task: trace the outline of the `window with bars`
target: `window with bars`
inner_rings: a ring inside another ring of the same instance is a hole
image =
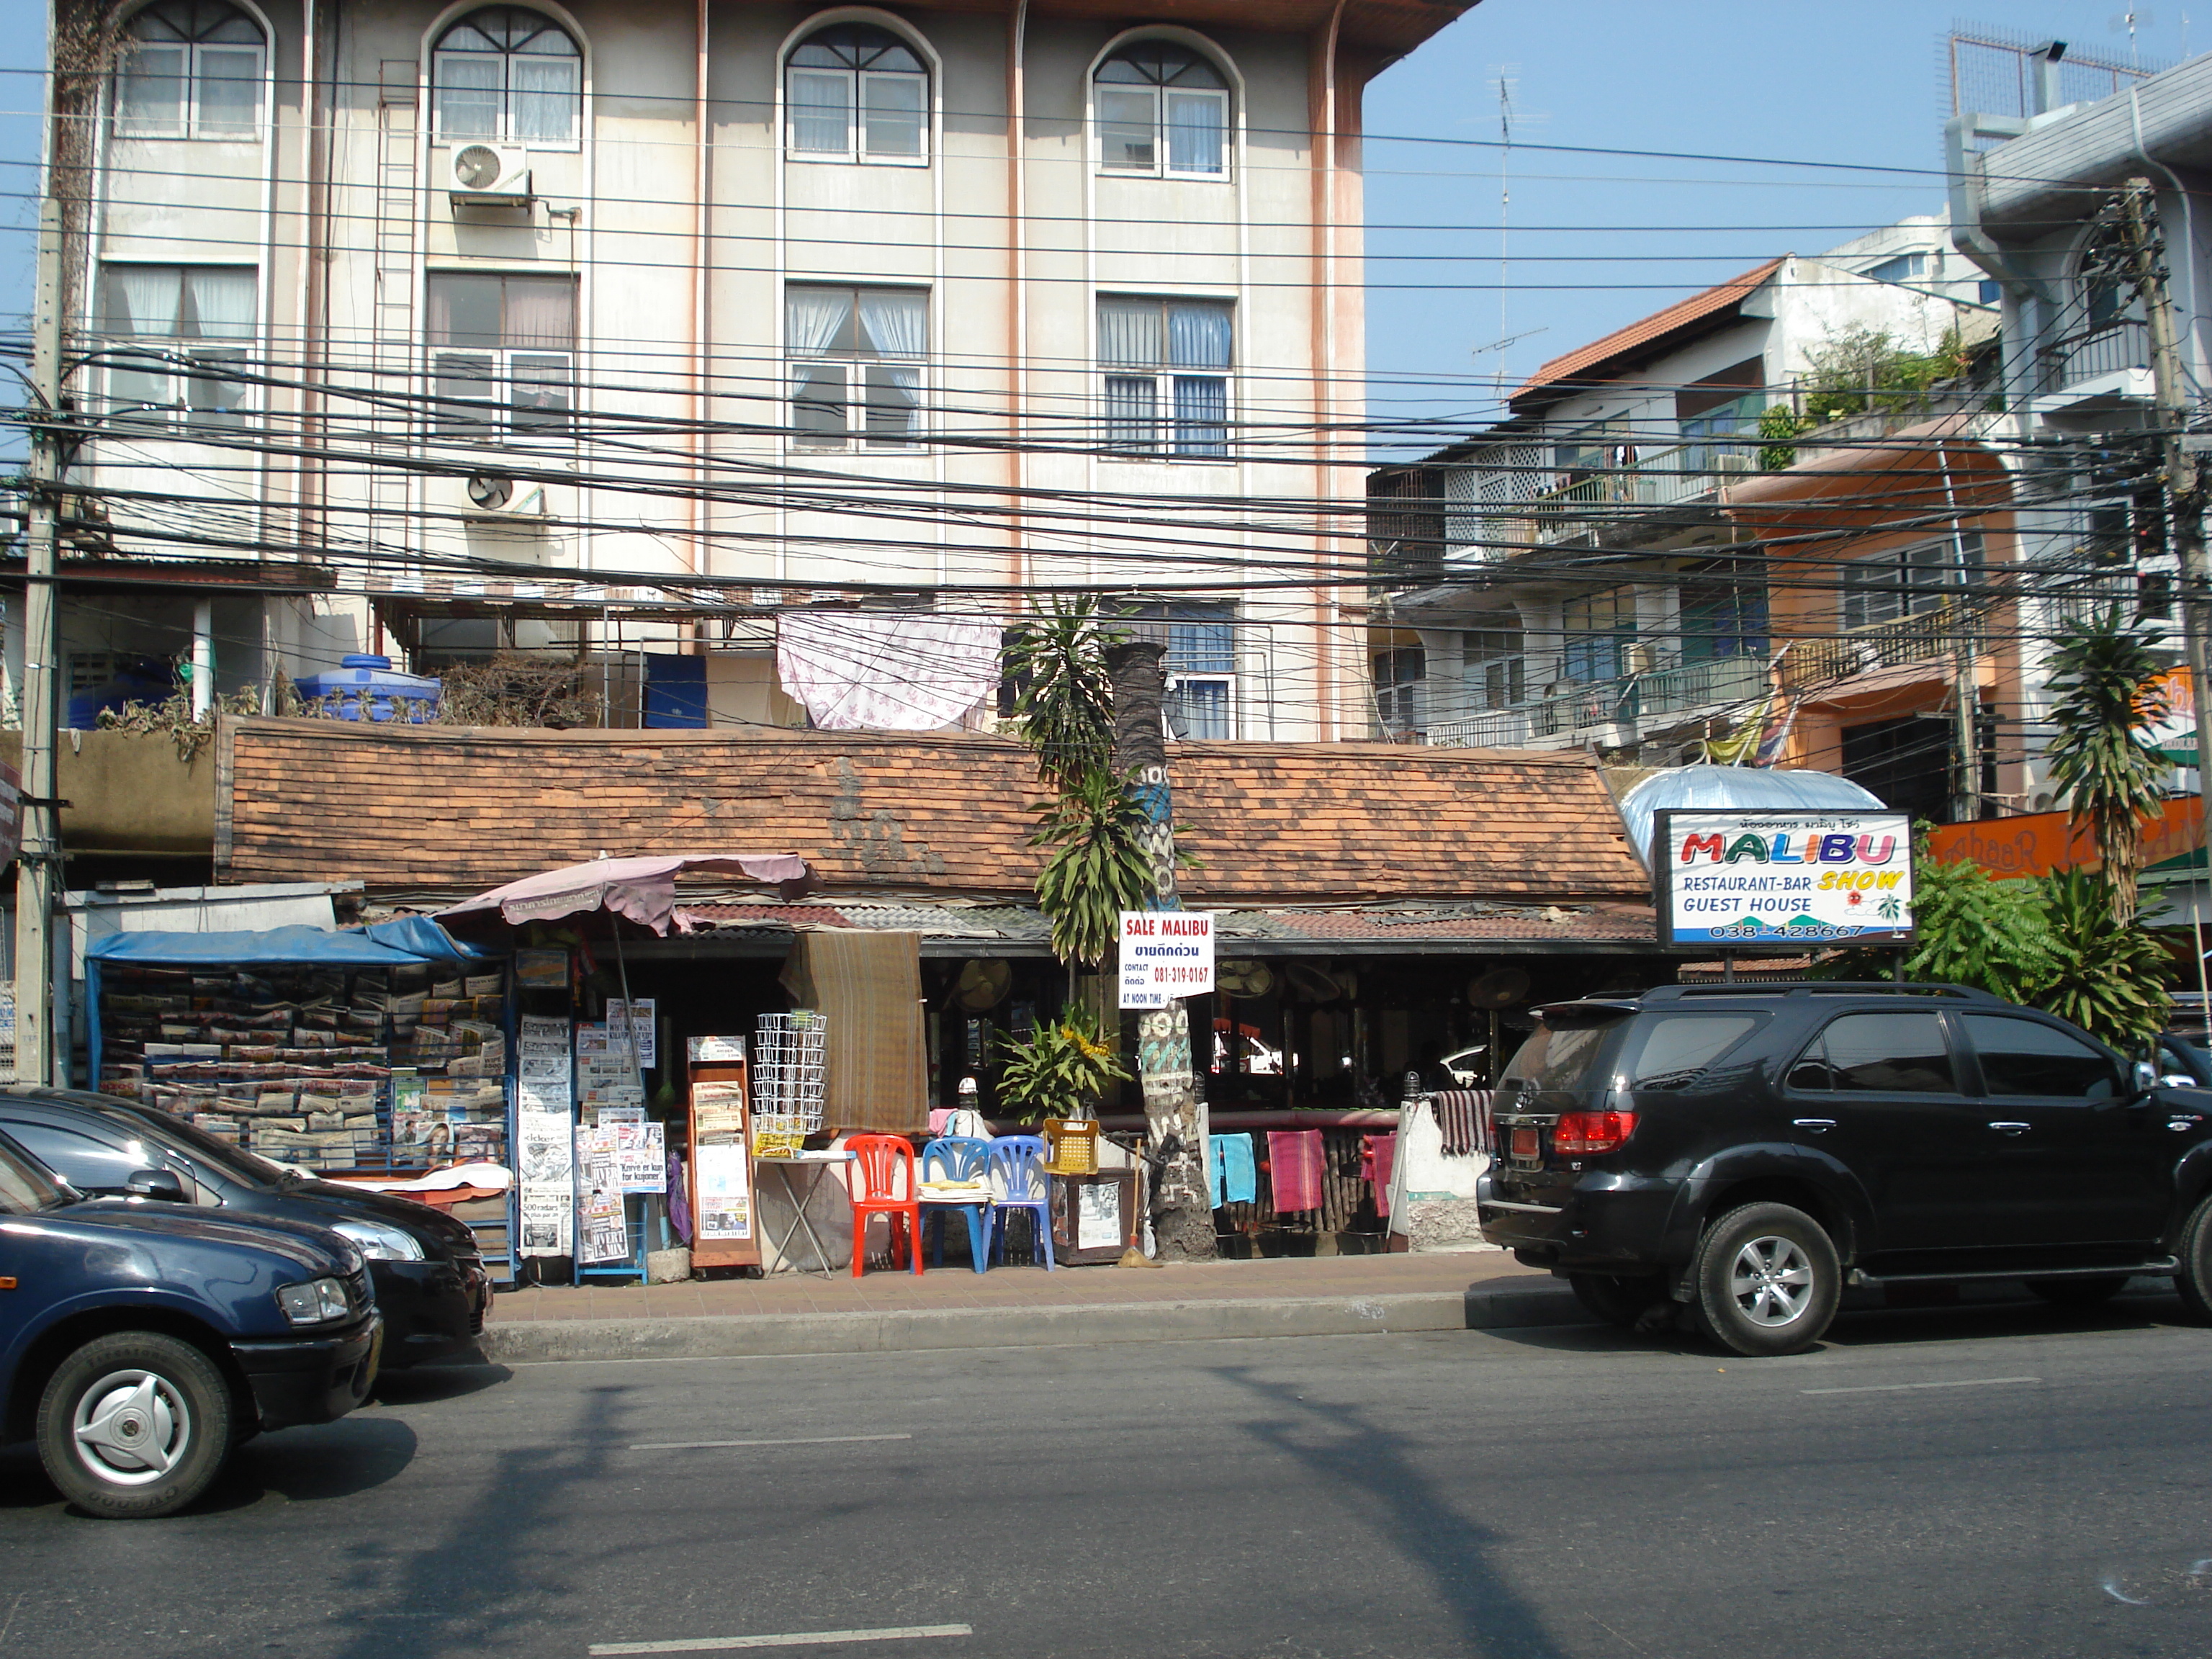
[[[889,30],[867,24],[833,24],[808,37],[792,51],[787,69],[787,153],[799,160],[927,166],[929,82],[927,69],[910,46]]]
[[[1227,458],[1231,366],[1233,362],[1233,307],[1219,301],[1102,296],[1098,303],[1098,333],[1108,447],[1136,454],[1206,459]]]
[[[1138,41],[1113,54],[1095,73],[1095,120],[1100,140],[1100,166],[1108,173],[1200,179],[1224,179],[1228,173],[1229,93],[1220,70],[1203,55],[1186,46],[1159,40]]]
[[[1928,613],[1978,585],[1984,554],[1982,536],[1969,532],[1958,538],[1963,548],[1956,548],[1949,537],[1862,558],[1842,567],[1841,623],[1847,632]]]
[[[1515,707],[1527,701],[1525,648],[1522,630],[1516,623],[1463,632],[1462,641],[1465,694],[1469,703],[1477,709],[1497,709]]]
[[[787,346],[792,398],[792,442],[800,447],[817,449],[904,447],[914,443],[922,431],[924,378],[928,342],[928,297],[927,290],[794,285],[787,288]]]
[[[1754,569],[1716,569],[1694,573],[1686,579],[1680,592],[1679,630],[1682,660],[1691,662],[1740,655],[1764,655],[1767,648],[1768,623],[1767,602],[1764,582]]]
[[[222,0],[157,0],[129,18],[117,66],[113,105],[116,131],[123,137],[251,139],[258,134],[265,41],[260,27],[244,12]]]
[[[1626,672],[1626,649],[1636,632],[1635,596],[1632,591],[1624,586],[1565,601],[1561,607],[1562,653],[1560,678],[1579,684],[1597,684],[1621,678]]]
[[[442,143],[486,142],[565,146],[577,143],[581,129],[581,51],[574,40],[552,20],[535,11],[514,6],[488,6],[465,15],[439,37],[432,58],[435,137]]]
[[[1170,732],[1180,739],[1227,740],[1237,735],[1237,692],[1236,606],[1232,601],[1187,601],[1120,607],[1118,616],[1129,622],[1152,623],[1146,633],[1163,641],[1164,713]]]
[[[452,435],[558,436],[570,430],[574,410],[577,329],[575,280],[572,277],[486,272],[432,271],[428,276],[428,355],[433,430]]]
[[[116,411],[195,428],[225,429],[240,428],[257,401],[246,375],[256,333],[258,270],[251,266],[191,266],[108,263],[100,272],[100,325],[108,404]]]

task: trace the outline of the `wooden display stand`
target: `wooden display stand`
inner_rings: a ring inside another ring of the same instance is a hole
[[[747,1064],[741,1060],[691,1061],[688,1073],[689,1153],[687,1170],[693,1229],[691,1259],[694,1268],[759,1267],[763,1261],[757,1193],[754,1179]],[[740,1211],[732,1200],[741,1200],[741,1221],[729,1226],[726,1237],[708,1236],[713,1216],[735,1217]],[[706,1127],[702,1127],[702,1085],[707,1097]],[[712,1178],[702,1200],[702,1176]]]

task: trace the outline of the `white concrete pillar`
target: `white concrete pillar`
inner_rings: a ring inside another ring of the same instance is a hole
[[[206,719],[213,703],[215,664],[212,599],[198,599],[194,605],[191,681],[191,714],[195,722]]]

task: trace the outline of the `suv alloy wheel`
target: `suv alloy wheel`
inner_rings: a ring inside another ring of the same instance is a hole
[[[2212,1323],[2212,1194],[2199,1200],[2183,1228],[2177,1253],[2179,1263],[2175,1285],[2191,1316],[2199,1322]]]
[[[127,1331],[95,1339],[73,1352],[53,1373],[42,1394],[37,1416],[36,1439],[44,1468],[67,1499],[94,1516],[113,1520],[167,1516],[199,1496],[214,1477],[229,1451],[233,1392],[221,1371],[201,1351],[172,1335]]]
[[[1717,1218],[1705,1236],[1691,1269],[1693,1308],[1699,1325],[1714,1340],[1741,1355],[1757,1357],[1800,1352],[1814,1345],[1832,1321],[1839,1300],[1842,1273],[1833,1244],[1819,1224],[1800,1210],[1778,1203],[1757,1202],[1739,1206]]]

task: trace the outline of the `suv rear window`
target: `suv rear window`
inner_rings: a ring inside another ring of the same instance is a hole
[[[1620,1028],[1620,1020],[1609,1018],[1602,1023],[1557,1028],[1540,1023],[1509,1064],[1500,1080],[1501,1091],[1517,1085],[1523,1091],[1532,1092],[1581,1090],[1595,1073],[1599,1057]]]
[[[1635,1022],[1615,1069],[1621,1085],[1632,1091],[1663,1091],[1687,1088],[1711,1064],[1765,1021],[1767,1015],[1748,1012],[1646,1015]]]

